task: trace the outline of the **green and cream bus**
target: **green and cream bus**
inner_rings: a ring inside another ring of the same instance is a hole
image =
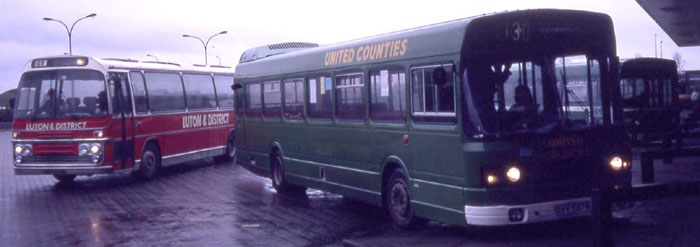
[[[618,78],[618,62],[612,21],[608,15],[581,11],[545,9],[507,12],[462,19],[335,44],[322,46],[306,43],[283,43],[252,48],[243,53],[235,73],[236,102],[236,144],[240,163],[269,172],[277,192],[315,188],[385,207],[395,224],[402,227],[415,227],[429,219],[457,225],[499,225],[527,223],[591,215],[591,188],[630,187],[631,148],[625,131]],[[585,92],[585,104],[572,104],[568,96],[569,91]],[[567,71],[567,63],[579,64],[578,69]]]

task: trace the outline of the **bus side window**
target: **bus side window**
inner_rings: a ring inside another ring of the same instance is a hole
[[[437,65],[418,67],[412,69],[412,80],[411,84],[412,96],[412,115],[414,120],[418,122],[441,122],[456,123],[455,103],[455,78],[452,64],[444,64],[442,65]],[[436,74],[441,76],[439,82],[434,79]]]
[[[162,112],[185,111],[185,101],[184,92],[181,80],[180,75],[175,73],[163,73],[150,72],[145,73],[145,77],[147,85],[148,98],[148,102],[151,112]]]
[[[269,81],[267,82],[263,82],[263,103],[264,101],[263,112],[264,116],[270,118],[279,118],[281,115],[281,94],[280,81]]]
[[[332,119],[331,118],[332,112],[332,104],[331,100],[332,88],[332,78],[324,76],[318,76],[314,77],[308,77],[308,90],[309,94],[308,105],[308,114],[309,118],[328,120]]]
[[[406,122],[406,105],[405,72],[401,69],[391,69],[387,70],[372,71],[370,74],[371,83],[370,90],[370,116],[372,120],[377,121],[400,122]]]
[[[112,98],[112,110],[113,114],[117,115],[123,112],[126,116],[130,116],[132,109],[130,100],[131,96],[127,75],[124,73],[111,73],[110,76],[110,91]],[[98,94],[98,103],[102,108],[102,105],[106,105],[106,95],[103,91]],[[120,92],[116,91],[117,82],[120,88]]]
[[[233,83],[233,76],[214,75],[214,80],[216,91],[217,96],[218,106],[223,109],[232,109],[234,106],[234,91],[230,88]],[[239,113],[241,112],[243,104],[238,104],[240,102],[237,102],[237,111]],[[236,97],[237,100],[243,100],[243,98]],[[242,93],[242,89],[237,91]]]
[[[252,118],[256,118],[261,116],[262,109],[261,88],[261,83],[247,83],[245,89],[246,87],[246,116]]]
[[[216,98],[213,84],[211,75],[195,74],[183,74],[183,80],[187,97],[187,105],[188,109],[196,110],[203,109],[211,109],[216,107]]]
[[[284,114],[285,118],[290,119],[303,119],[304,115],[304,82],[303,78],[296,78],[294,79],[287,79],[283,81],[284,87]]]
[[[363,120],[365,119],[364,86],[364,74],[359,73],[340,75],[336,76],[336,110],[338,119],[345,120]]]
[[[148,99],[144,82],[142,74],[138,72],[130,72],[130,77],[131,81],[134,100],[135,109],[137,114],[146,114],[148,111]]]

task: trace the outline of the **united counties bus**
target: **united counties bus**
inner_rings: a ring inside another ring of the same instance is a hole
[[[15,175],[51,174],[61,181],[72,181],[76,175],[87,175],[118,172],[132,172],[141,178],[150,178],[156,175],[160,167],[208,157],[216,157],[222,160],[233,160],[235,156],[234,138],[233,93],[230,87],[233,83],[233,69],[224,67],[184,66],[172,63],[156,62],[138,62],[134,60],[100,59],[83,56],[57,56],[34,59],[28,62],[20,80],[14,105],[14,119],[12,129],[12,139]]]
[[[503,225],[535,222],[591,215],[591,188],[617,188],[630,186],[631,148],[625,131],[618,77],[618,62],[612,21],[608,15],[581,11],[547,9],[506,12],[456,20],[336,44],[320,46],[306,43],[285,43],[257,47],[244,52],[236,69],[236,143],[239,163],[268,172],[278,193],[313,187],[385,207],[394,223],[402,227],[416,227],[430,219],[457,225]],[[562,97],[575,87],[580,92],[600,91],[599,97],[591,99],[574,114],[575,104]],[[568,62],[580,64],[578,70],[565,70]]]

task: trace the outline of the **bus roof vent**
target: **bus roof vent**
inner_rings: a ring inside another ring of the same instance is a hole
[[[142,61],[142,63],[147,63],[158,64],[169,65],[180,66],[180,64],[176,63],[169,62],[157,61]]]
[[[210,67],[217,68],[231,68],[230,66],[216,65],[210,65]]]
[[[320,46],[314,43],[296,42],[287,42],[283,43],[273,44],[252,48],[245,51],[241,56],[239,62],[242,63],[248,62],[267,57],[271,56],[285,53],[298,50],[312,48]]]

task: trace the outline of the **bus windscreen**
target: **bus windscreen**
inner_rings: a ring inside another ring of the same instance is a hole
[[[59,70],[57,71],[38,71],[25,73],[20,82],[17,93],[16,105],[14,115],[14,119],[39,119],[100,117],[108,114],[108,102],[105,90],[105,82],[104,75],[97,71],[85,70]]]

